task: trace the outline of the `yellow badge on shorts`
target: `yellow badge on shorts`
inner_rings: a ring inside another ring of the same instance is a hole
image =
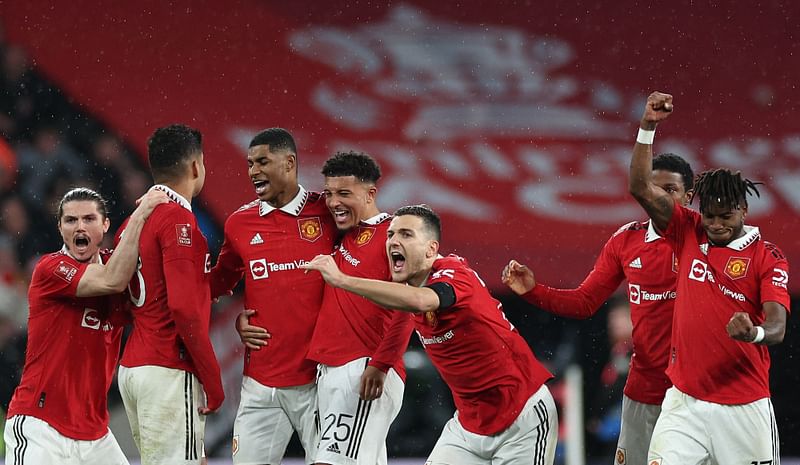
[[[355,242],[357,246],[362,246],[370,242],[376,231],[376,228],[372,227],[360,227]]]
[[[648,465],[662,465],[662,460],[661,458],[657,458],[648,462]]]
[[[232,455],[236,455],[239,449],[239,437],[238,435],[234,435],[232,441]]]
[[[734,257],[730,257],[728,261],[724,271],[725,275],[734,280],[742,278],[746,276],[750,260],[750,258]]]
[[[310,242],[316,241],[322,234],[322,227],[320,219],[317,216],[312,218],[298,219],[298,226],[301,238]]]
[[[626,465],[626,453],[625,449],[621,448],[617,448],[616,455],[615,453],[615,458],[616,464],[621,465]]]

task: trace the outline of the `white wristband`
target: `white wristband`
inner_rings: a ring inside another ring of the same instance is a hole
[[[752,343],[757,344],[755,343],[760,343],[765,337],[765,331],[763,327],[761,326],[755,326],[754,329],[756,330],[756,334],[754,338],[751,342]]]
[[[654,138],[655,130],[647,130],[639,128],[636,141],[641,144],[652,145]]]

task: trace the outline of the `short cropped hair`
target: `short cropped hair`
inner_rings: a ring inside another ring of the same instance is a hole
[[[441,241],[441,219],[428,205],[422,204],[417,205],[405,206],[396,210],[394,214],[395,217],[411,215],[421,218],[430,235],[437,241]]]
[[[381,176],[381,171],[379,166],[373,158],[364,153],[349,151],[351,152],[337,152],[325,162],[321,172],[326,177],[338,177],[353,176],[362,182],[376,184]]]
[[[202,135],[198,130],[182,124],[175,124],[156,129],[148,141],[148,157],[151,172],[155,181],[159,182],[163,180],[170,181],[180,179],[184,172],[184,167],[189,160],[202,152]]]
[[[678,155],[671,153],[663,153],[653,158],[652,167],[653,170],[661,170],[679,174],[682,179],[685,191],[688,192],[692,190],[694,185],[694,173],[689,163],[684,159]]]
[[[297,151],[295,141],[291,134],[285,129],[276,127],[263,130],[254,136],[250,143],[248,148],[250,148],[261,145],[265,145],[269,146],[269,151],[272,153],[283,150],[287,150],[296,155],[297,155]]]

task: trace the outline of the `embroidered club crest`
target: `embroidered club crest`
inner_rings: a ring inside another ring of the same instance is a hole
[[[322,226],[319,218],[317,217],[310,218],[300,219],[299,218],[298,223],[299,232],[302,239],[311,242],[315,242],[322,234]]]
[[[361,227],[356,238],[355,242],[357,246],[361,246],[365,245],[370,242],[375,233],[376,229],[373,227]]]
[[[435,311],[428,311],[430,312],[425,312],[425,319],[426,323],[430,325],[431,327],[435,327],[438,323],[438,319],[437,315]]]
[[[750,260],[750,258],[736,257],[730,257],[726,265],[724,273],[731,279],[734,280],[742,278],[746,276]]]
[[[190,224],[175,224],[176,232],[177,242],[179,246],[192,247],[192,232]]]

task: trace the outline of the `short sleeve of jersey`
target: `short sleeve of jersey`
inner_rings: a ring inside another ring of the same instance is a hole
[[[76,297],[77,287],[88,265],[84,263],[80,263],[67,255],[63,254],[53,254],[53,255],[43,258],[33,278],[36,283],[41,297],[45,298],[54,296],[67,297]]]
[[[439,283],[450,285],[454,290],[456,301],[450,308],[454,307],[471,295],[473,291],[473,287],[470,281],[470,276],[466,273],[473,273],[461,261],[454,261],[462,259],[453,259],[449,258],[443,261],[442,266],[433,272],[427,282],[428,286]]]
[[[790,299],[788,291],[789,277],[789,269],[788,262],[780,249],[775,245],[765,241],[764,244],[763,270],[760,281],[760,286],[761,304],[768,301],[778,302],[785,307],[788,312],[790,309]]]
[[[680,252],[685,238],[686,231],[694,227],[699,220],[699,214],[683,206],[676,203],[674,205],[672,217],[670,219],[666,231],[663,232],[663,237],[675,248],[676,252]]]
[[[191,212],[183,208],[175,208],[173,212],[164,217],[160,218],[160,223],[158,227],[158,241],[161,247],[164,264],[177,260],[195,260],[194,248],[203,240],[199,237],[192,237],[196,235],[193,225],[194,221]]]

